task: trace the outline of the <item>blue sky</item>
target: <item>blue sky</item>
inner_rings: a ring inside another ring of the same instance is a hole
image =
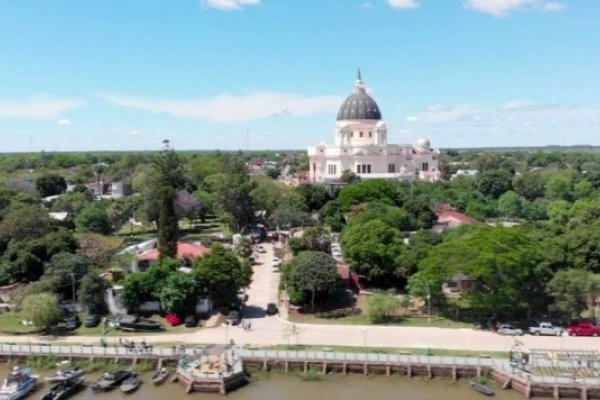
[[[158,150],[166,137],[179,149],[290,149],[331,141],[338,106],[351,91],[358,66],[388,125],[390,143],[410,143],[421,137],[429,137],[435,147],[600,144],[600,0],[115,0],[0,0],[0,151],[133,150]]]

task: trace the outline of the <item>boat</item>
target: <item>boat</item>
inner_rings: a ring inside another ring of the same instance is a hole
[[[137,316],[129,315],[125,315],[118,319],[117,324],[118,328],[122,330],[141,331],[158,331],[163,329],[163,326],[159,322]]]
[[[155,385],[158,385],[164,383],[170,374],[170,373],[167,368],[162,367],[158,370],[152,375],[151,380]]]
[[[473,380],[470,380],[470,385],[474,390],[479,392],[487,396],[494,396],[495,392],[487,386],[483,384]]]
[[[70,369],[65,369],[63,368],[71,362],[67,361],[64,361],[56,364],[58,369],[55,374],[45,377],[45,380],[50,383],[55,383],[62,382],[66,380],[70,380],[76,378],[84,376],[84,371],[77,367]]]
[[[118,387],[127,379],[132,376],[132,372],[128,370],[119,370],[112,372],[105,372],[97,381],[92,384],[92,390],[97,391],[109,391],[114,389]]]
[[[61,381],[50,390],[41,397],[41,400],[60,400],[67,399],[81,389],[84,385],[84,380],[83,376],[78,376],[72,378]]]
[[[5,379],[1,388],[0,389],[0,400],[17,400],[22,398],[34,389],[38,381],[38,377],[31,374],[31,369],[27,368],[22,368],[15,366],[9,376]]]
[[[127,393],[131,393],[137,390],[141,385],[143,383],[141,379],[134,373],[121,384],[120,389],[122,392]]]

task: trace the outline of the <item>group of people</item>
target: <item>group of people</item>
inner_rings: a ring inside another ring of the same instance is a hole
[[[123,346],[130,352],[136,352],[136,349],[140,353],[152,353],[153,349],[152,345],[147,343],[145,338],[137,345],[135,341],[119,337],[119,344]]]
[[[250,331],[251,329],[251,323],[250,319],[247,319],[245,318],[241,320],[240,326],[246,331]]]

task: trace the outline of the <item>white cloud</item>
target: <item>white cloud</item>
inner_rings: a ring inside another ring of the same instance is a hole
[[[197,118],[220,122],[232,122],[257,119],[285,115],[305,116],[323,113],[331,113],[337,111],[339,104],[343,101],[343,97],[331,95],[327,96],[314,96],[310,97],[292,94],[275,92],[256,92],[251,94],[241,95],[222,94],[213,98],[186,100],[161,99],[115,94],[97,94],[99,98],[119,106],[133,108],[158,113],[162,113],[181,118]]]
[[[466,6],[471,9],[498,17],[505,16],[514,11],[530,9],[535,9],[550,12],[554,12],[562,10],[565,6],[564,4],[556,1],[536,0],[466,0]]]
[[[426,135],[436,142],[449,147],[489,146],[546,145],[599,144],[600,130],[600,108],[586,107],[562,103],[551,103],[520,101],[510,101],[493,107],[487,107],[472,105],[444,106],[432,106],[419,113],[408,116],[404,125],[421,136]]]
[[[260,0],[200,0],[201,5],[206,8],[212,8],[224,11],[230,11],[242,9],[244,7],[254,5],[258,5],[260,2]]]
[[[417,0],[387,0],[388,4],[393,8],[400,9],[410,9],[419,7],[419,4]]]
[[[74,124],[75,123],[71,120],[66,118],[62,118],[58,120],[57,119],[57,124],[63,126],[69,126]]]
[[[24,100],[8,100],[0,99],[0,118],[57,118],[61,113],[81,107],[83,102],[77,99],[64,99],[54,98],[43,95],[37,95]]]

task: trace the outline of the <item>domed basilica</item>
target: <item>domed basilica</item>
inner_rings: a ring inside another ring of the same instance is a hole
[[[332,183],[338,181],[344,170],[354,171],[361,179],[371,179],[378,178],[410,181],[417,179],[428,181],[438,181],[441,176],[438,166],[439,150],[432,149],[428,139],[419,139],[415,145],[387,144],[387,125],[382,119],[381,111],[373,98],[367,94],[359,70],[353,93],[342,103],[337,117],[334,145],[320,145],[307,148],[310,163],[309,180],[314,183]]]

